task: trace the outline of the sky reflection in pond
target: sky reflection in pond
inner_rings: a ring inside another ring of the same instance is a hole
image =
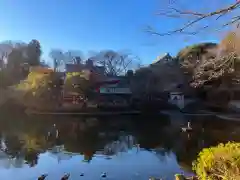
[[[0,127],[2,141],[0,155],[0,171],[1,179],[5,180],[33,180],[43,174],[48,173],[48,180],[60,179],[66,173],[70,173],[70,179],[76,180],[81,179],[91,180],[98,179],[102,179],[101,174],[106,173],[106,179],[110,179],[123,180],[128,179],[145,180],[152,176],[172,180],[175,173],[183,173],[187,175],[191,175],[191,162],[195,159],[197,154],[203,147],[207,147],[233,138],[233,136],[220,129],[206,129],[202,132],[202,125],[201,121],[197,121],[192,125],[196,130],[190,134],[183,133],[169,122],[169,118],[165,116],[151,117],[126,117],[122,117],[93,121],[77,119],[68,118],[63,121],[57,120],[39,121],[35,119],[14,121],[0,121]],[[55,123],[60,137],[48,136],[48,132]],[[152,123],[146,123],[146,119],[150,119]],[[226,126],[221,126],[226,129]]]

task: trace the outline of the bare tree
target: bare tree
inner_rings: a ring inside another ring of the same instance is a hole
[[[85,58],[84,57],[83,53],[79,50],[69,50],[64,53],[65,57],[65,59],[66,63],[77,64],[79,64],[83,62],[81,61]]]
[[[80,64],[82,62],[83,56],[82,52],[77,50],[72,50],[64,51],[60,49],[52,49],[49,54],[53,61],[53,65],[55,70],[60,70],[60,68],[63,64],[63,66],[66,64]]]
[[[139,63],[139,58],[129,53],[119,52],[118,52],[111,50],[104,50],[106,51],[102,51],[91,57],[89,59],[93,60],[96,64],[103,66],[105,69],[105,73],[111,75],[125,75],[129,69],[134,69]]]
[[[166,32],[159,32],[151,27],[147,27],[147,31],[155,35],[164,36],[176,34],[195,35],[204,31],[205,30],[213,30],[213,31],[222,29],[222,28],[233,25],[239,27],[240,23],[240,18],[239,11],[238,11],[240,7],[240,0],[233,0],[233,2],[225,7],[221,8],[218,8],[212,11],[208,12],[202,12],[190,9],[188,10],[182,8],[178,8],[177,2],[168,5],[167,10],[158,13],[156,14],[162,17],[166,17],[170,20],[172,19],[187,20],[185,24],[181,25],[183,26]],[[219,24],[216,28],[216,22],[219,22]],[[220,2],[218,1],[218,3],[222,3]],[[211,23],[208,21],[212,21]],[[208,6],[207,3],[206,6]],[[200,2],[195,2],[198,3]]]
[[[49,54],[50,58],[52,58],[53,63],[54,71],[58,71],[60,66],[61,66],[62,63],[66,63],[65,62],[64,52],[60,49],[52,49]]]
[[[7,64],[8,58],[8,57],[12,52],[13,50],[17,50],[22,52],[23,54],[21,55],[24,55],[24,51],[26,50],[27,44],[22,42],[12,41],[5,41],[0,43],[0,59],[1,61],[5,61]]]

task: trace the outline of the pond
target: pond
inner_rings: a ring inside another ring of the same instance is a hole
[[[196,158],[198,153],[202,148],[231,140],[239,141],[240,136],[235,131],[238,126],[219,122],[217,128],[215,122],[201,118],[197,118],[192,124],[194,131],[190,133],[181,132],[181,128],[174,125],[174,121],[169,116],[163,115],[122,116],[91,118],[49,116],[29,117],[13,116],[1,116],[0,125],[1,144],[0,159],[0,175],[2,180],[34,180],[43,174],[49,174],[46,179],[53,180],[60,179],[65,173],[69,173],[72,180],[88,180],[101,179],[124,180],[146,180],[152,177],[162,178],[168,180],[174,179],[174,174],[178,173],[182,173],[186,175],[192,175],[191,168],[191,162]]]

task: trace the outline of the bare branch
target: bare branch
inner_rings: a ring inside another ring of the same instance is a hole
[[[154,35],[164,36],[173,34],[178,33],[189,35],[195,35],[200,32],[187,32],[184,30],[188,29],[201,21],[208,18],[215,16],[217,16],[216,20],[217,20],[231,12],[239,8],[240,8],[240,1],[238,0],[238,1],[231,5],[225,8],[220,9],[209,13],[204,13],[196,12],[188,10],[184,11],[174,8],[170,8],[171,11],[166,12],[162,13],[158,13],[158,15],[175,18],[180,18],[184,15],[190,17],[194,17],[195,19],[189,22],[182,27],[178,29],[172,30],[174,31],[169,31],[165,33],[159,33],[148,27],[147,32],[148,32]],[[225,23],[222,27],[228,26],[237,23],[239,20],[240,22],[239,16],[232,18],[230,21]],[[207,28],[210,26],[204,26],[203,28],[199,28],[202,30]]]
[[[119,75],[126,74],[127,70],[133,67],[134,63],[139,59],[133,57],[130,53],[121,52],[117,52],[112,50],[105,50],[107,51],[102,51],[95,56],[94,58],[97,64],[98,64],[104,67],[105,69],[105,73],[108,74],[115,75]]]
[[[231,21],[224,24],[223,23],[223,27],[228,26],[232,24],[234,24],[240,20],[240,16],[238,16],[233,18],[232,17]]]
[[[181,15],[190,15],[199,16],[201,17],[205,15],[205,14],[200,13],[196,12],[188,11],[182,11],[175,8],[170,8],[172,11],[165,12],[161,13],[157,13],[157,15],[160,15],[172,17],[179,17]],[[178,13],[176,14],[171,14],[169,13],[173,13],[174,10],[174,13]]]

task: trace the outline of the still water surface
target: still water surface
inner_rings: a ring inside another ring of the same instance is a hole
[[[235,132],[237,125],[229,125],[218,123],[216,128],[216,122],[206,123],[204,119],[193,121],[194,132],[190,133],[184,133],[180,131],[180,127],[176,127],[170,117],[166,116],[132,116],[89,118],[69,117],[20,117],[1,117],[0,125],[1,139],[0,164],[0,172],[1,180],[34,180],[41,175],[47,173],[48,177],[45,179],[54,180],[60,179],[66,173],[70,173],[70,179],[75,180],[92,180],[99,179],[128,180],[146,180],[150,177],[160,177],[167,180],[172,180],[175,173],[183,173],[187,175],[191,175],[191,162],[195,159],[197,154],[203,147],[207,147],[231,140],[239,141],[239,134]],[[106,172],[106,177],[100,176]]]

